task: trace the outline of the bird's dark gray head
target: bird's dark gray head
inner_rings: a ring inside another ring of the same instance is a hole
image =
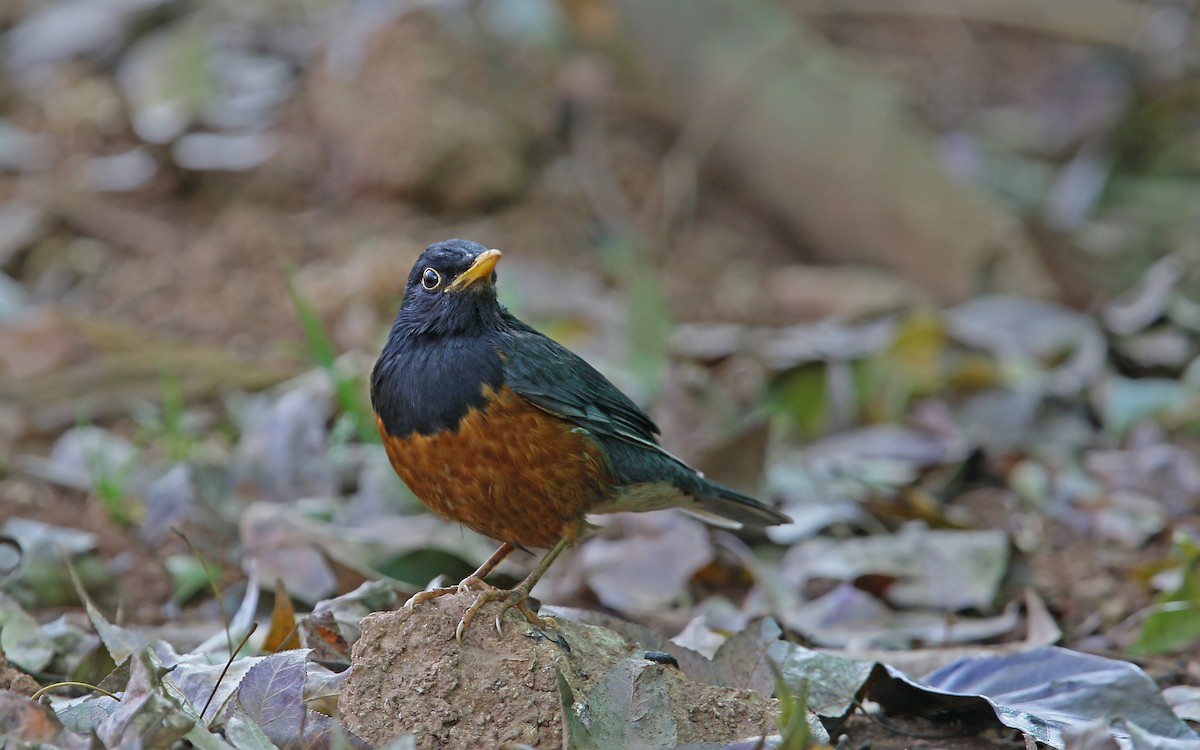
[[[459,239],[452,239],[431,245],[424,250],[410,272],[397,322],[406,331],[417,335],[454,336],[494,327],[499,324],[501,310],[496,294],[494,269],[501,255],[499,250],[490,250],[477,243]]]
[[[473,242],[455,239],[433,244],[424,250],[410,273],[404,297],[387,340],[371,375],[371,398],[374,409],[387,435],[433,434],[456,427],[469,410],[486,408],[486,388],[497,389],[502,385],[502,363],[496,341],[510,323],[496,296],[494,268],[501,254]]]

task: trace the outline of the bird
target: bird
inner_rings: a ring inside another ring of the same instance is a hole
[[[477,593],[455,629],[458,640],[485,603],[503,601],[500,615],[514,607],[533,625],[554,626],[528,607],[531,590],[557,557],[585,534],[588,515],[680,508],[724,528],[786,524],[792,519],[769,505],[706,478],[658,444],[659,428],[642,409],[585,360],[514,316],[498,299],[496,268],[502,252],[468,240],[452,239],[427,246],[411,269],[398,311],[370,378],[370,399],[378,431],[393,469],[418,499],[434,513],[501,543],[495,553],[458,585],[428,589],[408,599],[407,608],[452,593]],[[514,550],[548,549],[530,574],[513,589],[498,589],[484,580]]]

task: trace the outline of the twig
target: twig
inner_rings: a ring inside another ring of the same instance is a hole
[[[226,663],[200,713],[201,720],[213,701],[219,687],[236,657],[237,653],[242,649],[256,630],[258,626],[258,622],[253,622],[248,629],[248,631],[239,644],[236,650],[232,648]]]
[[[209,566],[188,537],[177,526],[170,529],[185,542],[192,553],[200,563],[214,594],[217,606],[222,619],[227,641],[227,647],[231,653],[235,653],[233,647],[232,638],[230,630],[230,619],[224,604],[219,586]]]
[[[62,681],[49,684],[42,687],[29,697],[31,701],[35,701],[48,691],[61,687],[80,687],[87,688],[119,702],[120,698],[114,694],[98,686],[83,682],[73,681]]]

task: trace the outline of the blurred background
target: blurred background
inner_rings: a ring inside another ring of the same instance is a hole
[[[375,437],[364,386],[417,254],[430,242],[458,236],[501,249],[500,295],[517,314],[585,356],[653,414],[668,448],[720,479],[783,506],[797,521],[758,537],[719,533],[675,514],[616,518],[555,568],[536,593],[545,600],[616,612],[699,646],[769,611],[797,638],[825,647],[993,642],[1025,638],[1029,589],[1063,627],[1063,642],[1128,653],[1192,653],[1200,626],[1154,603],[1196,598],[1200,486],[1200,291],[1200,34],[1190,0],[689,0],[425,0],[7,0],[0,4],[0,531],[0,587],[28,611],[47,616],[78,602],[58,550],[69,549],[90,592],[128,622],[211,635],[218,615],[206,571],[236,600],[252,567],[265,589],[287,590],[301,609],[381,576],[412,592],[441,572],[456,581],[487,555],[490,543],[429,516],[394,478]],[[1158,677],[1185,680],[1190,660],[1160,662]],[[530,556],[502,570],[518,577]]]

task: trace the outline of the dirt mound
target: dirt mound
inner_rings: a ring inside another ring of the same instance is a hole
[[[497,635],[491,624],[499,605],[485,607],[460,644],[453,639],[458,617],[472,601],[470,596],[455,596],[409,610],[373,614],[362,620],[362,633],[353,650],[353,671],[339,700],[343,721],[347,729],[373,744],[384,744],[403,732],[415,733],[420,747],[453,748],[492,747],[509,741],[547,748],[563,746],[562,700],[556,671],[571,690],[573,707],[585,713],[593,692],[616,661],[642,654],[637,647],[613,631],[559,619],[558,634],[569,648],[533,628],[514,612],[506,614],[503,635]],[[669,693],[679,743],[701,741],[723,743],[752,736],[777,726],[777,702],[753,691],[714,687],[691,681],[673,665],[654,665]]]
[[[0,691],[6,690],[26,695],[32,695],[38,690],[39,685],[32,677],[13,666],[6,659],[4,654],[0,651]]]

